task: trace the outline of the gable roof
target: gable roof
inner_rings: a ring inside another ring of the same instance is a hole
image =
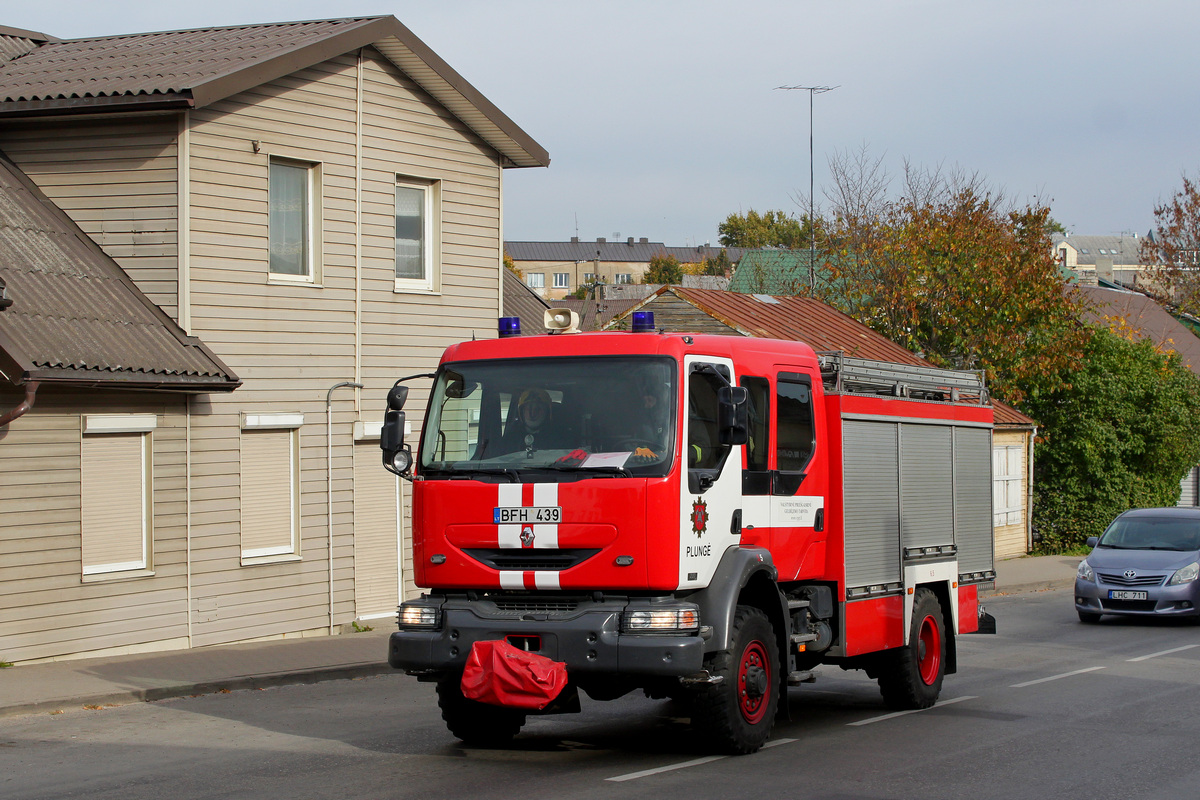
[[[810,250],[766,249],[745,250],[731,278],[729,286],[731,291],[746,293],[764,293],[778,295],[794,294],[798,291],[807,291],[810,284],[809,266],[813,256]],[[816,267],[818,281],[822,279],[823,265],[829,259],[818,251]]]
[[[67,40],[48,40],[6,62],[0,61],[0,117],[170,109],[201,108],[245,90],[365,46],[373,46],[508,161],[505,166],[525,167],[549,165],[548,153],[393,16],[382,16],[210,28]],[[13,48],[33,40],[28,37],[12,37]]]
[[[1076,263],[1080,265],[1095,265],[1099,259],[1108,259],[1115,265],[1140,265],[1140,247],[1143,240],[1135,235],[1111,235],[1099,236],[1085,235],[1064,237],[1056,234],[1052,239],[1052,246],[1056,249],[1065,244],[1076,251]]]
[[[549,308],[548,303],[524,283],[521,278],[510,269],[504,268],[502,274],[503,312],[505,316],[516,316],[520,318],[522,335],[536,334],[543,332],[545,310]]]
[[[240,385],[239,379],[199,339],[190,336],[136,287],[124,271],[1,152],[0,157],[0,283],[13,303],[0,314],[0,374],[13,384],[36,381],[132,388],[196,391],[230,391]]]
[[[1159,347],[1179,353],[1182,361],[1193,373],[1200,375],[1200,338],[1151,298],[1139,292],[1101,287],[1079,286],[1076,290],[1083,292],[1092,305],[1083,315],[1083,320],[1091,324],[1112,327],[1114,323],[1125,326],[1138,340],[1147,339]]]
[[[671,294],[724,324],[733,331],[745,336],[802,341],[818,352],[843,351],[847,356],[876,361],[929,367],[929,362],[832,307],[809,297],[763,295],[670,286],[664,286],[653,295],[619,315],[618,321],[634,311],[644,309],[665,294]],[[1028,428],[1034,426],[1034,420],[1006,404],[993,399],[995,425]]]

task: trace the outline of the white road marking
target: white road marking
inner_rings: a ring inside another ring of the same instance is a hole
[[[639,779],[648,776],[701,765],[728,758],[728,756],[710,756],[689,761],[641,771],[604,779],[608,781],[617,782]]]
[[[1090,672],[1105,669],[1105,666],[1095,666],[1048,677],[1020,683],[1011,685],[1010,688],[1022,688]]]
[[[1126,660],[1129,662],[1138,662],[1195,648],[1200,646],[1200,644],[1191,644],[1183,646],[1142,656]]]
[[[880,716],[854,722],[848,724],[848,726],[861,726],[921,712],[930,709],[913,709],[911,710],[899,711]],[[937,702],[929,708],[935,708],[972,699],[977,699],[977,696],[962,696]]]
[[[645,770],[605,779],[606,781],[617,782],[627,781],[662,773],[701,765],[728,758],[728,756],[710,756],[652,769]],[[795,738],[780,738],[768,742],[763,745],[763,750],[781,745],[796,742]]]

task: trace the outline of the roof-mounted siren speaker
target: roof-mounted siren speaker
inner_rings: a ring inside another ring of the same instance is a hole
[[[572,310],[565,308],[549,308],[544,313],[544,325],[548,332],[555,333],[579,333],[580,316]]]
[[[654,332],[655,328],[654,312],[648,311],[637,311],[632,314],[631,332],[637,333]]]

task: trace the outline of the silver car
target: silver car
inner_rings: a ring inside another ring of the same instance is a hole
[[[1200,529],[1200,508],[1172,507],[1130,510],[1119,515],[1099,537],[1089,537],[1086,543],[1094,549],[1079,565],[1075,585],[1075,605],[1080,621],[1086,623],[1097,623],[1103,614],[1150,617],[1191,617],[1200,622]]]

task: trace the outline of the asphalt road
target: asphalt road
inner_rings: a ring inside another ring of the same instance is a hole
[[[585,699],[583,714],[532,719],[510,749],[466,749],[444,729],[431,687],[398,675],[0,720],[0,797],[7,799],[85,797],[96,800],[223,798],[456,798],[627,797],[718,798],[758,796],[834,800],[853,798],[1175,798],[1194,795],[1200,784],[1200,718],[1193,711],[1200,684],[1200,628],[1178,623],[1131,623],[1108,619],[1096,627],[1078,624],[1067,591],[994,598],[987,605],[999,622],[999,635],[959,638],[960,672],[946,679],[941,704],[927,711],[896,714],[884,710],[874,683],[861,674],[823,667],[818,682],[790,692],[791,721],[777,724],[773,741],[758,755],[736,758],[705,757],[695,754],[679,707],[634,696],[606,704]]]

